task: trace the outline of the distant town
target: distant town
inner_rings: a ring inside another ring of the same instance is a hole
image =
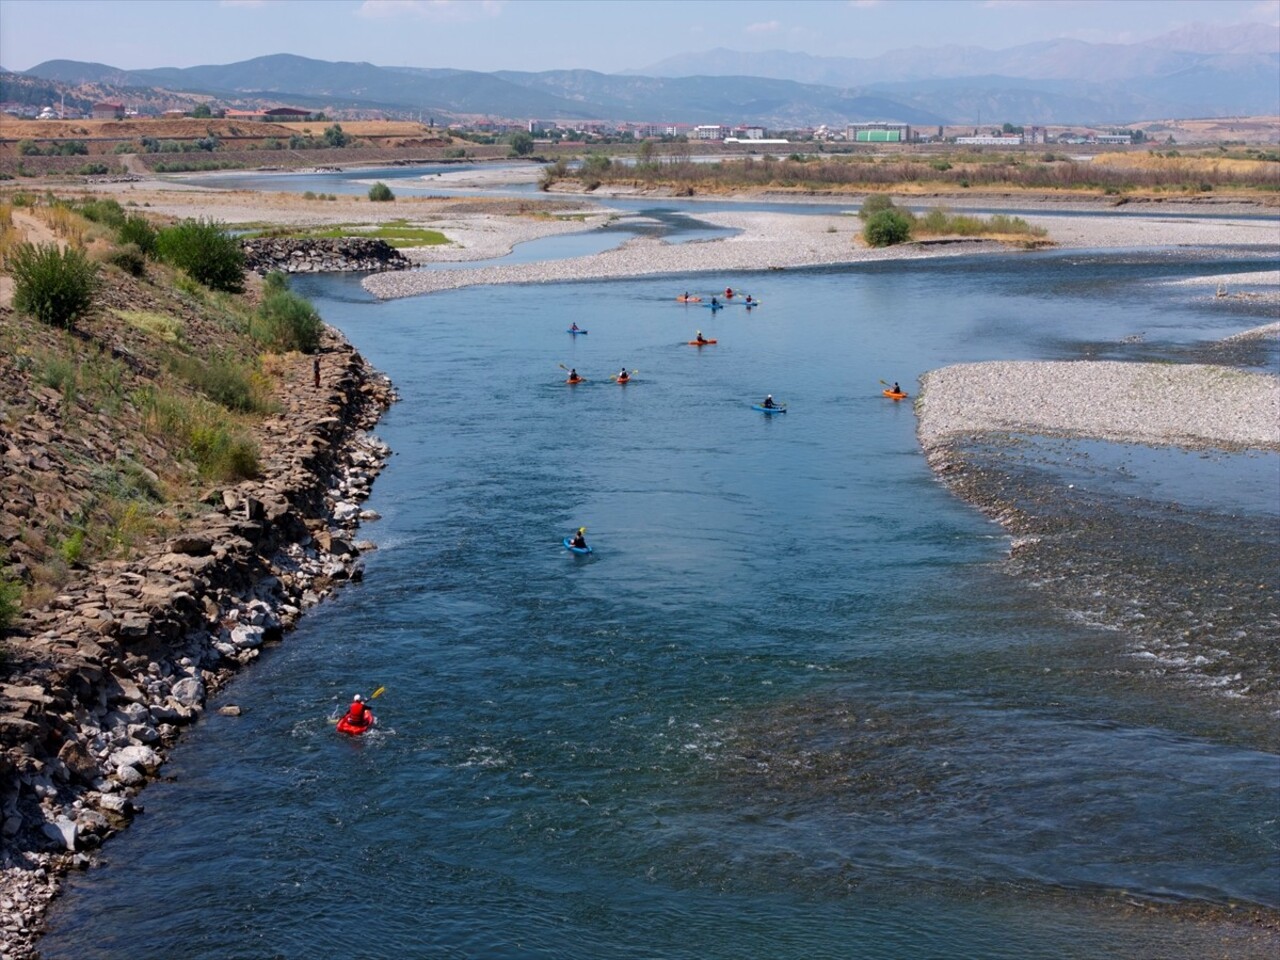
[[[468,139],[496,138],[527,132],[536,143],[657,141],[662,142],[704,142],[766,146],[808,142],[875,145],[949,143],[965,146],[1008,147],[1039,144],[1076,144],[1123,145],[1146,142],[1147,136],[1142,130],[1087,127],[1063,128],[1005,123],[999,126],[961,125],[919,127],[891,120],[823,125],[807,128],[772,130],[760,125],[738,124],[641,123],[603,120],[499,120],[479,118],[451,119],[440,127]],[[58,120],[94,119],[101,120],[214,118],[230,120],[277,122],[401,119],[382,116],[330,114],[286,106],[254,109],[227,108],[215,109],[203,103],[193,109],[145,110],[117,102],[100,102],[85,110],[11,102],[0,104],[0,113],[19,119]],[[436,118],[414,117],[434,127]]]

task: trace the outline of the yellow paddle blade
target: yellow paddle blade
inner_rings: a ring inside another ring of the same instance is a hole
[[[374,692],[369,699],[376,699],[385,692],[385,686],[379,686]]]

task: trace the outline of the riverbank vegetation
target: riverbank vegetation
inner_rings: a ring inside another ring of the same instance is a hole
[[[212,220],[159,225],[111,200],[66,201],[47,196],[22,198],[20,220],[11,200],[0,204],[4,284],[12,284],[12,307],[0,302],[0,431],[6,438],[13,469],[0,479],[0,529],[10,547],[0,561],[0,621],[12,618],[14,605],[37,606],[49,600],[82,567],[102,560],[132,556],[147,541],[172,534],[199,505],[210,484],[233,484],[260,472],[256,432],[264,419],[279,413],[280,377],[294,355],[318,350],[324,325],[309,301],[289,291],[283,276],[265,283],[244,275],[238,242]]]
[[[865,223],[862,234],[864,241],[872,247],[884,247],[927,237],[980,237],[1034,244],[1048,236],[1044,228],[1031,225],[1021,218],[1001,214],[985,217],[954,213],[943,206],[935,206],[921,216],[896,205],[888,194],[872,194],[864,201],[858,215]]]
[[[1091,158],[1072,158],[1050,152],[1035,154],[971,150],[940,154],[865,154],[834,157],[794,153],[784,159],[769,156],[726,159],[716,163],[695,162],[687,156],[621,162],[601,154],[589,155],[579,166],[560,161],[548,167],[540,185],[545,191],[560,181],[573,181],[587,192],[607,185],[666,191],[677,196],[752,190],[805,193],[878,192],[909,193],[1008,190],[1117,196],[1128,194],[1200,194],[1214,192],[1261,194],[1280,192],[1280,163],[1263,152],[1240,158],[1217,152],[1209,155],[1181,156],[1176,150],[1105,154]]]
[[[383,240],[393,247],[404,248],[443,245],[451,242],[445,234],[439,231],[412,225],[404,218],[373,225],[353,223],[323,227],[305,228],[285,226],[264,228],[245,235],[247,239],[253,239],[277,237],[295,239],[327,239],[353,237],[364,237]]]

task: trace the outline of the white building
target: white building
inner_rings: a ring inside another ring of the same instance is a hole
[[[965,137],[958,137],[954,140],[957,145],[978,145],[1007,146],[1022,145],[1023,139],[1022,135],[1011,134],[1009,135],[981,135]]]

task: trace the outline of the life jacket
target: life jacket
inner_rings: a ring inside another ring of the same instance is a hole
[[[353,703],[350,708],[345,718],[346,722],[354,726],[361,727],[368,726],[370,722],[368,708],[362,703]]]

